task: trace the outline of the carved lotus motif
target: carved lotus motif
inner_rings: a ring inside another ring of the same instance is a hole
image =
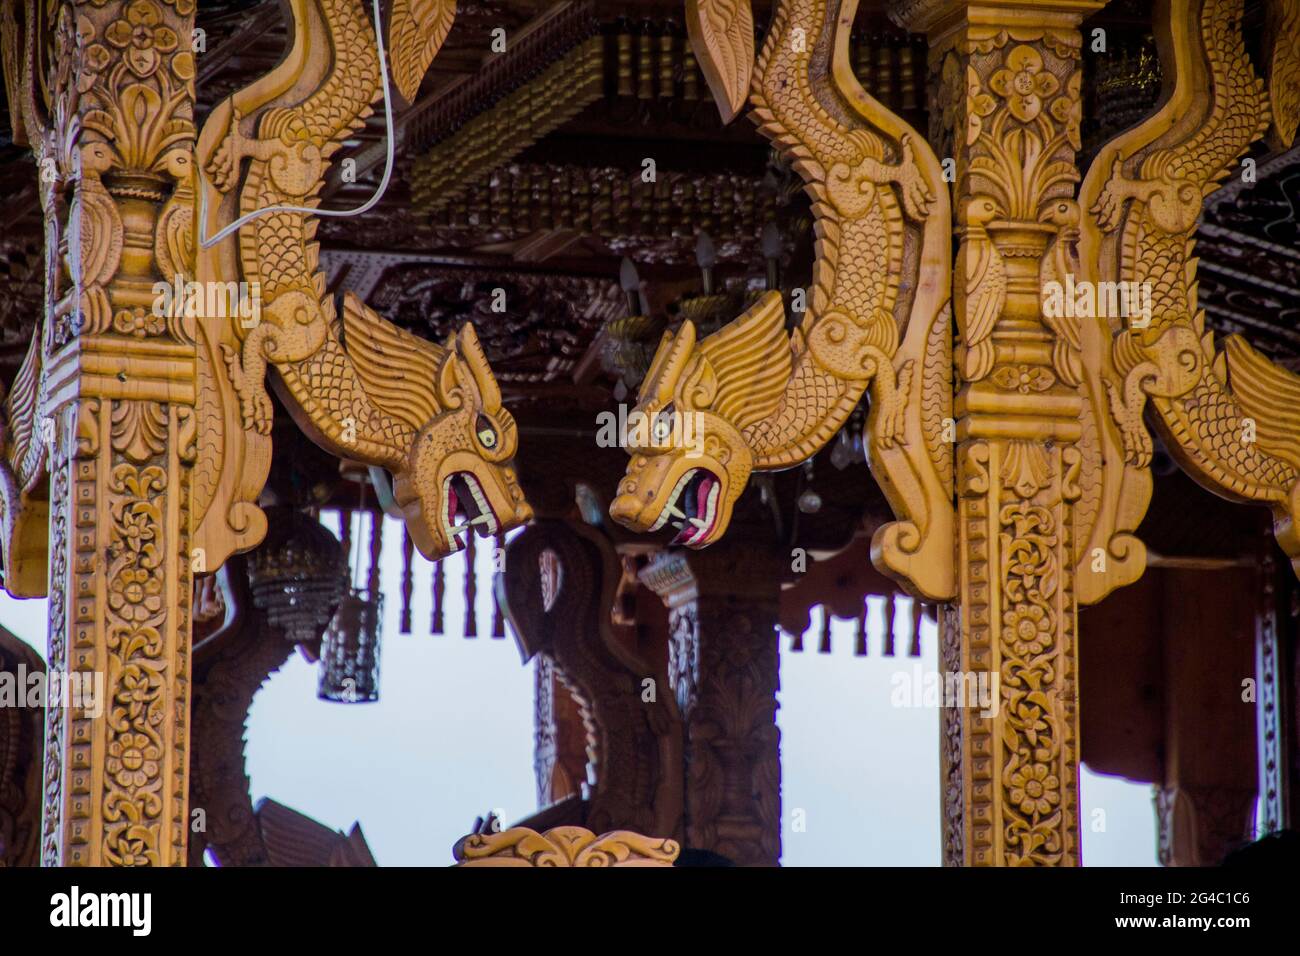
[[[1044,764],[1035,764],[1016,770],[1009,775],[1010,797],[1023,813],[1044,815],[1050,813],[1054,805],[1060,803],[1059,781]]]
[[[996,103],[993,97],[983,91],[979,76],[973,67],[967,66],[967,94],[966,105],[967,119],[966,142],[968,146],[974,144],[982,133],[983,119],[989,116],[995,111]]]
[[[990,79],[990,87],[1006,101],[1008,108],[1014,117],[1024,123],[1032,122],[1041,113],[1044,101],[1059,90],[1059,82],[1054,75],[1045,71],[1041,54],[1033,48],[1024,44],[1016,46],[1007,57],[1005,67],[996,71]]]
[[[1064,93],[1052,102],[1050,112],[1055,119],[1064,125],[1067,138],[1073,148],[1077,150],[1081,148],[1080,126],[1082,113],[1081,90],[1082,72],[1076,70],[1067,81]]]
[[[1008,632],[1013,635],[1012,648],[1019,657],[1027,657],[1041,653],[1052,642],[1053,630],[1053,621],[1045,608],[1036,604],[1019,603],[1015,605],[1004,613],[1003,620]]]
[[[160,750],[144,733],[128,733],[109,741],[107,752],[106,770],[121,787],[130,788],[142,786],[159,773]]]
[[[162,609],[161,583],[157,576],[142,568],[126,568],[115,578],[110,586],[109,605],[119,616],[128,621],[142,623],[150,619]]]
[[[171,53],[180,44],[177,35],[171,28],[164,25],[162,12],[153,0],[133,0],[126,9],[124,16],[112,22],[104,34],[109,43],[121,49],[128,68],[142,79],[151,75],[157,70],[163,54]]]

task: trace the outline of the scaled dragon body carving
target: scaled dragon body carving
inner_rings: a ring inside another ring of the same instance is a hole
[[[1239,336],[1230,336],[1220,352],[1197,304],[1194,234],[1203,201],[1238,165],[1247,148],[1270,126],[1269,95],[1251,67],[1241,32],[1243,0],[1201,0],[1190,4],[1171,4],[1162,24],[1161,43],[1176,71],[1176,83],[1159,110],[1143,123],[1119,136],[1100,152],[1082,186],[1081,205],[1093,214],[1082,231],[1081,256],[1093,279],[1136,283],[1151,296],[1150,324],[1129,318],[1096,372],[1102,379],[1118,455],[1108,465],[1103,518],[1093,531],[1123,533],[1137,526],[1149,499],[1152,444],[1142,417],[1145,408],[1178,462],[1199,482],[1226,497],[1269,504],[1274,509],[1278,540],[1300,570],[1300,532],[1294,526],[1300,495],[1300,378],[1271,364]],[[1274,68],[1282,83],[1292,70]],[[1275,0],[1275,5],[1290,8],[1293,0]]]
[[[925,141],[862,90],[847,65],[847,39],[857,0],[780,0],[755,71],[751,101],[758,126],[799,172],[813,201],[817,246],[810,306],[800,327],[787,336],[781,296],[770,291],[734,322],[700,341],[690,321],[663,341],[642,387],[637,408],[651,425],[633,438],[632,460],[611,508],[612,517],[636,531],[654,530],[673,520],[682,528],[675,542],[699,549],[717,540],[726,530],[734,504],[753,471],[787,469],[808,459],[841,429],[869,386],[872,400],[868,428],[871,466],[901,521],[882,528],[872,548],[878,564],[921,596],[938,601],[952,596],[951,450],[942,433],[951,409],[948,273],[949,211],[937,161]],[[699,436],[688,448],[679,438],[688,432]]]
[[[396,328],[349,294],[345,297],[341,321],[319,268],[314,216],[280,210],[252,220],[239,231],[237,256],[243,280],[261,293],[261,320],[237,332],[242,341],[221,343],[221,351],[245,432],[268,435],[273,411],[263,377],[273,366],[290,412],[309,435],[331,453],[390,470],[396,502],[403,509],[416,546],[432,560],[462,548],[466,529],[490,536],[525,522],[532,516],[509,464],[516,447],[516,428],[471,326],[438,347]],[[220,194],[232,193],[247,162],[238,194],[238,216],[274,206],[316,207],[330,157],[362,124],[383,92],[374,32],[361,0],[292,0],[297,39],[288,61],[214,111],[199,147],[209,175]],[[410,98],[451,25],[455,0],[394,3],[389,35],[396,80],[403,95]],[[313,14],[325,21],[324,32],[307,27]],[[300,95],[306,76],[314,81],[307,96]],[[327,35],[329,50],[311,47]]]

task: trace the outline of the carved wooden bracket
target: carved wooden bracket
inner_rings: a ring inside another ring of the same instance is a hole
[[[950,325],[949,296],[949,205],[937,158],[920,135],[861,88],[848,61],[849,35],[858,1],[777,2],[769,32],[755,67],[751,106],[760,130],[799,172],[813,201],[817,249],[808,309],[796,331],[787,336],[781,295],[770,291],[733,323],[698,342],[691,321],[663,341],[638,396],[637,409],[656,433],[634,436],[632,460],[610,512],[614,519],[637,531],[656,529],[675,517],[682,530],[676,542],[699,549],[721,537],[752,471],[784,469],[808,459],[840,430],[870,387],[869,463],[899,520],[878,530],[873,551],[878,565],[916,595],[935,602],[953,597]],[[731,23],[730,40],[696,45],[707,75],[731,77],[745,53],[731,2],[703,8],[719,24]]]

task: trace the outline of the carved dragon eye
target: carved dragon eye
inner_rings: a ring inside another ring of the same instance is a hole
[[[656,416],[652,430],[653,438],[656,442],[665,442],[671,434],[676,410],[671,402],[665,409]]]
[[[476,432],[478,440],[483,447],[487,449],[492,450],[496,448],[499,442],[498,436],[496,430],[485,416],[479,415],[476,424]]]

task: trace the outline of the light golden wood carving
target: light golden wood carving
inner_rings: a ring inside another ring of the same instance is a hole
[[[20,17],[3,21],[5,75],[22,118],[20,128],[36,157],[46,234],[46,300],[35,338],[5,404],[6,429],[3,480],[6,588],[24,597],[44,592],[37,571],[48,568],[50,670],[103,674],[102,715],[88,705],[47,709],[41,858],[48,865],[170,865],[184,862],[188,825],[185,784],[192,573],[190,500],[196,450],[194,322],[185,315],[156,313],[153,286],[163,254],[184,281],[193,275],[181,237],[194,142],[192,52],[193,5],[144,0],[75,3],[28,0]],[[48,526],[48,544],[42,548],[38,535]]]
[[[393,0],[391,7],[391,23],[388,33],[394,83],[401,94],[409,103],[414,101],[420,85],[433,59],[445,40],[455,18],[457,0]]]
[[[693,50],[714,98],[723,122],[728,124],[742,110],[749,90],[754,65],[754,24],[750,0],[686,0],[686,15],[688,32]]]
[[[1102,509],[1089,546],[1111,531],[1128,532],[1142,519],[1149,496],[1152,441],[1144,422],[1145,409],[1178,463],[1204,486],[1226,497],[1271,505],[1278,541],[1300,570],[1300,534],[1294,525],[1300,501],[1299,377],[1269,363],[1238,336],[1229,336],[1220,352],[1197,304],[1194,232],[1204,199],[1227,176],[1242,174],[1240,160],[1251,143],[1263,135],[1273,116],[1263,82],[1255,76],[1241,33],[1242,0],[1199,0],[1190,4],[1171,4],[1158,20],[1164,59],[1173,64],[1174,86],[1158,111],[1138,126],[1116,137],[1099,152],[1080,190],[1080,205],[1090,212],[1082,224],[1080,250],[1084,275],[1092,280],[1132,282],[1151,298],[1149,323],[1128,317],[1092,333],[1103,341],[1114,331],[1113,346],[1089,350],[1107,398],[1105,407],[1094,396],[1104,447],[1121,452],[1108,458]],[[1288,70],[1284,56],[1274,59],[1276,81]]]
[[[941,613],[942,671],[989,679],[997,700],[946,700],[943,713],[944,839],[946,863],[967,865],[1078,865],[1077,604],[1074,575],[1076,529],[1087,503],[1083,481],[1091,425],[1084,400],[1083,345],[1079,320],[1045,312],[1041,289],[1073,272],[1080,211],[1073,197],[1081,106],[1080,20],[1102,2],[980,4],[963,0],[927,0],[906,5],[898,22],[932,36],[931,62],[939,76],[940,132],[955,161],[958,248],[954,265],[954,310],[958,332],[957,460],[959,604]]]
[[[358,128],[379,92],[379,68],[373,31],[361,0],[291,0],[294,45],[276,69],[217,107],[201,139],[194,127],[194,3],[189,0],[27,0],[20,14],[9,5],[0,21],[6,84],[18,117],[14,132],[36,155],[46,232],[46,301],[39,332],[4,403],[0,500],[5,586],[14,595],[49,594],[51,669],[102,672],[106,679],[105,711],[53,707],[47,714],[42,860],[51,865],[181,865],[186,861],[191,615],[193,575],[214,571],[229,554],[257,545],[266,523],[255,503],[269,468],[270,407],[263,375],[274,364],[294,414],[332,452],[391,470],[416,541],[431,558],[453,551],[466,528],[493,535],[530,516],[508,464],[516,434],[481,348],[469,327],[439,348],[401,332],[349,297],[340,322],[319,273],[312,215],[280,212],[264,216],[208,250],[198,242],[245,213],[279,203],[315,207],[330,155]],[[390,36],[394,74],[402,93],[412,96],[451,22],[452,2],[395,3]],[[233,299],[261,305],[246,316],[214,306],[214,291],[243,283]],[[199,159],[213,181],[198,176]]]
[[[254,219],[212,257],[212,268],[260,289],[262,318],[257,323],[231,322],[215,336],[237,405],[238,418],[225,424],[253,435],[269,435],[272,409],[264,378],[272,366],[287,406],[302,429],[328,452],[392,472],[395,501],[406,517],[415,545],[434,561],[464,546],[464,533],[496,534],[524,523],[531,515],[509,463],[515,451],[516,428],[471,326],[439,347],[405,333],[347,294],[340,322],[319,265],[314,216],[285,210]],[[294,0],[295,45],[279,68],[220,104],[206,124],[198,152],[226,216],[243,215],[273,206],[316,207],[332,153],[363,123],[382,93],[374,31],[360,0]],[[389,33],[395,76],[411,96],[449,26],[455,4],[426,1],[396,8]]]
[[[1271,141],[1275,147],[1285,149],[1292,145],[1300,120],[1300,0],[1271,0],[1267,3],[1268,41],[1267,77],[1272,126]]]
[[[521,826],[497,833],[471,835],[458,843],[454,850],[457,866],[564,867],[671,867],[681,851],[676,841],[643,836],[629,831],[615,831],[598,836],[591,831],[578,827],[557,827],[542,833]]]
[[[654,427],[640,436],[610,514],[634,531],[652,530],[683,514],[678,542],[697,549],[716,541],[726,529],[735,503],[753,471],[786,469],[807,460],[840,430],[870,387],[869,462],[900,520],[880,528],[872,549],[878,565],[918,596],[940,601],[953,596],[950,420],[948,205],[937,159],[922,138],[860,88],[848,63],[848,36],[856,1],[784,0],[778,4],[756,70],[751,104],[760,129],[790,159],[813,199],[817,252],[808,311],[799,328],[787,335],[781,296],[772,291],[724,329],[697,342],[694,325],[688,320],[674,336],[666,336],[642,385],[636,408]],[[688,434],[700,436],[699,447],[685,447]]]

